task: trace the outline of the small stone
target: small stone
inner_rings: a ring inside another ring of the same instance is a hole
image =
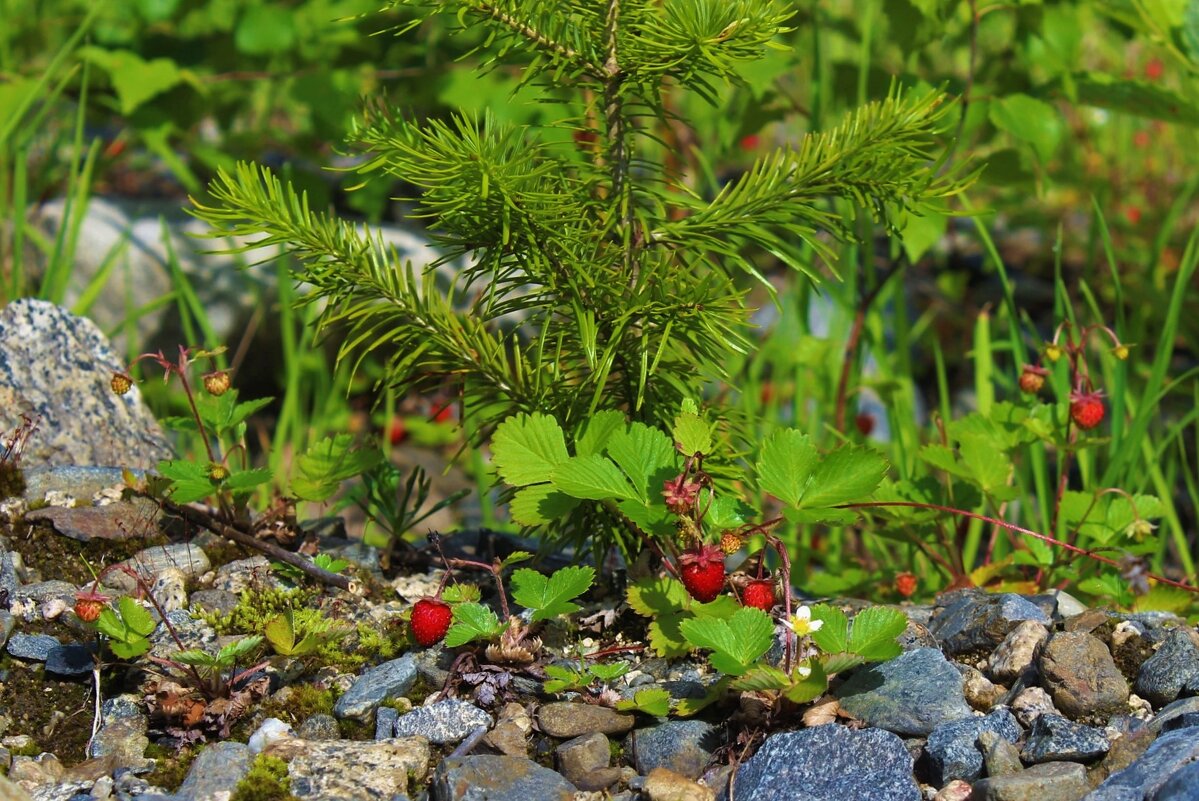
[[[1048,638],[1049,632],[1045,625],[1031,620],[1021,622],[1009,632],[993,653],[989,661],[989,674],[994,680],[1002,682],[1011,682],[1031,668],[1037,651]]]
[[[925,746],[925,757],[928,762],[931,782],[939,787],[953,779],[961,779],[971,783],[982,775],[983,755],[977,745],[980,733],[984,731],[994,732],[1010,742],[1015,742],[1021,735],[1021,731],[1014,717],[1008,709],[1002,707],[983,717],[964,719],[943,724],[931,733]]]
[[[1152,656],[1141,665],[1134,687],[1136,693],[1157,706],[1168,704],[1176,700],[1189,682],[1199,679],[1199,648],[1196,644],[1196,637],[1191,631],[1179,628],[1171,631]]]
[[[456,743],[464,739],[480,726],[490,728],[492,720],[488,713],[468,702],[456,699],[446,699],[427,706],[421,707],[399,717],[396,721],[394,729],[395,737],[418,736],[426,738],[430,743],[440,745]]]
[[[582,792],[599,792],[607,789],[618,782],[623,778],[623,772],[621,768],[615,767],[606,767],[594,770],[573,782],[578,790]]]
[[[537,710],[537,720],[542,732],[550,736],[562,739],[568,739],[595,732],[606,734],[623,734],[633,727],[635,720],[633,716],[619,713],[612,709],[591,704],[564,702],[555,702],[543,705]]]
[[[248,738],[247,744],[253,754],[259,754],[268,746],[277,741],[288,738],[295,737],[295,733],[290,725],[280,719],[271,717],[265,720]]]
[[[656,768],[646,777],[642,792],[652,801],[715,801],[715,792],[710,788],[664,768]]]
[[[1031,726],[1032,722],[1042,714],[1058,712],[1047,692],[1040,687],[1030,687],[1018,693],[1011,703],[1011,710],[1021,724],[1026,727]]]
[[[395,722],[398,718],[400,713],[396,708],[389,707],[379,707],[376,713],[375,726],[375,740],[388,739],[394,735]]]
[[[119,564],[134,571],[145,580],[152,582],[156,581],[160,574],[168,570],[178,570],[186,580],[195,578],[210,570],[210,561],[202,548],[192,543],[187,542],[155,546],[145,549]],[[126,593],[133,593],[137,588],[137,579],[118,568],[107,572],[103,579],[103,585]]]
[[[990,711],[1003,697],[1007,693],[1006,688],[993,683],[977,669],[966,665],[956,665],[963,676],[963,693],[967,702],[973,709],[984,712]]]
[[[94,655],[96,651],[96,643],[72,643],[55,647],[51,649],[46,660],[46,672],[62,676],[80,676],[92,673],[95,663]]]
[[[62,647],[58,639],[50,635],[17,633],[11,636],[7,644],[7,650],[10,655],[17,658],[41,662],[45,662],[53,649]]]
[[[1047,593],[1056,600],[1056,608],[1054,614],[1058,619],[1063,619],[1078,615],[1086,611],[1088,607],[1076,598],[1067,592],[1062,590],[1051,590]]]
[[[1056,762],[1036,765],[1018,773],[984,779],[974,784],[972,801],[1079,801],[1089,790],[1085,768],[1078,763]]]
[[[1090,727],[1073,722],[1059,715],[1043,714],[1034,722],[1022,752],[1023,761],[1035,764],[1057,761],[1091,762],[1101,757],[1109,750],[1110,744],[1102,732]]]
[[[490,731],[484,737],[483,744],[503,755],[524,757],[528,757],[528,734],[517,724],[510,720],[502,720]]]
[[[403,695],[409,691],[417,679],[416,659],[409,654],[371,668],[357,678],[346,693],[339,698],[334,707],[335,717],[361,719],[370,714],[385,700]]]
[[[828,725],[770,735],[755,754],[741,766],[736,775],[735,799],[761,801],[848,801],[921,801],[921,792],[912,775],[912,758],[902,740],[893,734],[879,729],[854,730],[843,726]],[[727,784],[721,783],[720,799],[728,801]],[[797,788],[802,788],[803,796],[797,795]]]
[[[926,736],[943,723],[973,716],[964,698],[962,677],[938,649],[920,648],[903,654],[893,660],[859,669],[837,692],[841,709],[864,723],[904,736]]]
[[[634,764],[642,775],[647,775],[656,767],[664,767],[691,779],[698,779],[711,759],[713,751],[719,746],[719,730],[711,724],[696,720],[671,720],[658,725],[637,730],[631,735]]]
[[[331,715],[323,713],[315,713],[302,722],[296,732],[296,736],[302,739],[320,741],[340,739],[340,730],[336,719]]]
[[[983,761],[987,776],[994,777],[1019,772],[1024,769],[1020,756],[1019,750],[1014,743],[1004,738],[994,731],[984,730],[978,736],[978,745],[983,753]]]
[[[1194,762],[1177,770],[1157,791],[1153,797],[1153,801],[1195,801],[1199,796],[1199,762]]]
[[[1199,761],[1199,729],[1189,728],[1164,733],[1155,740],[1144,753],[1126,768],[1112,774],[1087,797],[1087,801],[1125,801],[1129,799],[1159,799],[1158,790],[1169,781],[1174,774],[1189,765]],[[1193,799],[1194,795],[1178,797],[1179,801],[1183,798]]]
[[[933,801],[969,801],[972,791],[972,786],[966,782],[961,780],[955,779],[939,790],[933,798]]]
[[[1052,620],[1040,607],[1021,596],[1012,593],[990,594],[976,590],[960,590],[945,594],[938,599],[940,606],[933,615],[929,628],[948,654],[967,653],[984,649],[989,651],[1005,639],[1008,633],[1022,621],[1033,621],[1046,626],[1052,625]]]
[[[574,801],[576,788],[558,773],[519,757],[484,755],[446,758],[438,765],[434,775],[431,793],[432,801],[550,801]]]
[[[608,767],[611,758],[610,743],[605,734],[593,733],[580,736],[559,745],[557,749],[557,760],[559,772],[577,786],[582,777],[594,770]]]
[[[189,600],[193,606],[197,607],[204,611],[222,615],[230,614],[239,602],[239,596],[226,590],[206,589],[191,593]]]
[[[192,764],[186,777],[175,794],[185,801],[207,801],[218,798],[228,798],[249,769],[253,756],[247,744],[230,741],[222,741],[204,747]]]
[[[403,798],[410,791],[409,782],[423,780],[429,769],[430,751],[428,742],[418,736],[379,741],[328,740],[324,741],[307,741],[296,738],[285,738],[269,745],[264,754],[282,759],[288,763],[291,793],[300,799],[351,801]]]
[[[1104,718],[1125,708],[1131,691],[1127,682],[1116,666],[1107,647],[1102,641],[1090,634],[1062,632],[1050,638],[1044,647],[1039,660],[1039,668],[1056,707],[1066,716],[1075,720],[1091,720]]]

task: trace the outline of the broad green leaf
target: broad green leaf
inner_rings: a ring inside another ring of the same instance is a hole
[[[992,102],[990,108],[990,120],[1000,129],[1031,146],[1041,163],[1047,163],[1055,152],[1065,130],[1063,122],[1056,108],[1046,102],[1017,92]]]
[[[172,657],[173,661],[186,665],[210,669],[215,669],[218,665],[218,661],[216,656],[201,649],[190,649],[177,652]]]
[[[128,596],[124,596],[119,600],[118,605],[122,620],[131,633],[141,636],[148,637],[155,629],[157,625],[147,609]]]
[[[1007,489],[1013,473],[1013,466],[1007,455],[992,442],[978,437],[965,437],[960,444],[960,451],[962,462],[969,470],[973,479],[984,493],[993,497],[1000,495]]]
[[[526,551],[517,550],[505,557],[501,562],[501,569],[506,569],[529,560],[533,558],[533,554]]]
[[[627,662],[605,663],[594,663],[588,666],[588,670],[590,674],[600,681],[605,683],[610,682],[628,673],[631,665]]]
[[[853,618],[847,650],[869,661],[882,661],[892,659],[900,655],[902,649],[896,640],[905,630],[908,624],[908,619],[901,611],[887,607],[878,606],[865,609]]]
[[[826,692],[829,684],[828,677],[823,664],[818,659],[809,659],[793,670],[790,686],[783,693],[785,697],[793,703],[800,704],[809,702],[818,698]]]
[[[669,714],[671,697],[670,692],[663,688],[649,688],[635,692],[633,699],[617,701],[616,709],[623,711],[639,711],[655,717],[664,717]]]
[[[253,413],[269,405],[275,399],[272,397],[264,397],[235,404],[224,422],[225,429],[231,429],[245,421]],[[231,391],[221,396],[235,398],[236,394]]]
[[[730,686],[732,690],[760,692],[780,690],[790,686],[791,682],[786,673],[778,668],[765,664],[761,664],[754,667],[743,675],[731,682]]]
[[[511,485],[521,487],[550,481],[554,468],[569,458],[562,430],[554,418],[542,413],[529,415],[522,414],[508,419],[498,426],[492,440],[492,457],[497,471],[503,480]]]
[[[543,690],[547,693],[555,694],[587,686],[583,674],[578,671],[555,665],[545,665],[544,672],[550,678],[543,683]]]
[[[908,214],[902,232],[902,244],[911,263],[915,264],[934,245],[944,237],[949,218],[946,214],[936,212],[930,209],[917,214],[913,212]]]
[[[672,434],[678,450],[685,456],[690,456],[697,453],[704,454],[710,454],[712,450],[712,425],[697,414],[689,412],[683,412],[675,417]]]
[[[296,643],[296,635],[294,627],[293,611],[289,610],[284,613],[276,616],[266,623],[264,627],[264,634],[268,642],[276,653],[286,656],[293,655]]]
[[[807,435],[793,429],[785,429],[777,432],[767,439],[757,463],[757,472],[761,489],[792,507],[798,507],[819,459],[819,454]]]
[[[727,620],[743,609],[743,608],[735,599],[728,595],[721,595],[709,603],[700,603],[693,600],[688,596],[689,610],[698,617],[713,617]]]
[[[683,609],[689,596],[683,584],[678,580],[667,577],[651,577],[631,584],[627,587],[626,594],[628,604],[637,614],[651,618],[664,614],[673,613]]]
[[[228,490],[235,495],[247,493],[254,488],[270,481],[273,477],[273,471],[266,467],[233,472],[222,483],[223,488]]]
[[[595,572],[591,566],[571,566],[557,570],[548,578],[535,570],[527,569],[516,570],[511,576],[512,597],[519,604],[533,610],[532,621],[548,619],[572,613],[580,609],[579,605],[570,601],[588,590],[594,580]]]
[[[320,502],[327,500],[337,491],[342,482],[368,471],[382,461],[383,455],[377,448],[353,448],[354,438],[350,433],[326,437],[310,446],[296,461],[296,474],[291,483],[291,493],[301,500]]]
[[[862,446],[844,446],[825,455],[816,468],[802,497],[801,508],[822,508],[866,500],[878,486],[886,471],[887,465],[882,456],[872,449]]]
[[[607,447],[613,434],[624,429],[626,425],[626,419],[623,413],[615,410],[602,410],[589,418],[583,431],[576,441],[576,455],[585,456],[602,454]]]
[[[838,653],[828,654],[821,657],[821,662],[825,673],[830,676],[858,667],[866,662],[860,655],[844,652]]]
[[[295,44],[296,34],[294,11],[265,3],[264,5],[251,5],[246,8],[235,30],[234,43],[238,51],[247,55],[256,56],[268,55],[285,52]]]
[[[728,676],[709,686],[703,697],[698,699],[690,698],[679,699],[675,706],[674,712],[679,717],[684,718],[693,716],[720,699],[724,697],[731,680]]]
[[[463,602],[478,602],[481,597],[481,592],[479,587],[473,584],[459,583],[451,583],[443,589],[442,597],[444,601],[451,604],[455,604]]]
[[[649,625],[649,640],[651,649],[660,657],[675,658],[685,655],[692,650],[679,625],[684,621],[694,617],[689,611],[675,611],[656,616]]]
[[[1199,65],[1199,3],[1194,0],[1188,0],[1184,14],[1181,35],[1182,42],[1192,62]]]
[[[636,499],[636,494],[616,464],[606,457],[593,455],[585,457],[572,457],[558,464],[551,474],[551,482],[555,489],[574,498],[597,500],[607,500],[612,499],[627,500]]]
[[[661,505],[663,482],[678,473],[677,454],[664,432],[641,423],[632,423],[625,428],[612,434],[609,440],[607,450],[608,455],[620,468],[631,483],[640,499]]]
[[[127,50],[108,50],[97,47],[86,47],[81,52],[82,56],[108,73],[117,97],[122,115],[128,116],[148,101],[188,80],[185,72],[170,58],[157,58],[147,61],[137,54]]]
[[[705,488],[700,494],[699,508],[704,510],[704,525],[709,530],[721,531],[727,529],[737,528],[745,523],[754,513],[753,509],[738,498],[728,495],[720,495],[713,498],[711,491]]]
[[[642,531],[649,535],[664,536],[670,536],[676,534],[676,519],[664,505],[650,505],[639,500],[625,500],[617,504],[620,511],[634,524]]]
[[[445,641],[446,647],[456,647],[477,639],[488,640],[493,639],[501,633],[505,624],[501,623],[493,610],[478,603],[468,603],[455,604],[452,609],[453,624],[448,630]]]
[[[222,647],[217,655],[218,665],[229,666],[235,664],[259,646],[263,638],[258,635],[250,635],[237,640]]]
[[[746,607],[741,609],[727,620],[709,617],[697,617],[681,622],[680,627],[683,634],[694,647],[712,650],[710,661],[716,669],[729,676],[739,676],[746,672],[772,646],[774,626],[771,618],[760,610]]]
[[[848,651],[849,639],[848,633],[849,629],[848,617],[840,609],[826,604],[817,604],[810,607],[812,621],[822,621],[822,627],[810,635],[814,643],[821,651],[831,654]]]
[[[509,505],[509,511],[514,522],[523,526],[534,526],[547,524],[566,515],[578,505],[579,500],[556,490],[551,484],[538,484],[520,489],[514,496]]]

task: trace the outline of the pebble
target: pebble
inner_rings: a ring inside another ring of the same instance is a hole
[[[196,758],[176,793],[184,801],[213,801],[218,798],[227,798],[248,771],[253,757],[250,748],[245,744],[232,741],[222,741],[205,746]]]
[[[671,720],[657,725],[636,730],[631,736],[634,765],[641,774],[647,775],[656,768],[663,767],[688,778],[695,779],[701,776],[721,738],[718,727],[700,720]]]
[[[1048,640],[1041,654],[1038,665],[1054,704],[1065,716],[1075,720],[1105,720],[1108,716],[1125,708],[1130,694],[1130,688],[1114,662],[1106,645],[1092,634],[1063,632],[1055,635]]]
[[[962,676],[938,649],[920,648],[903,654],[891,661],[869,666],[859,670],[836,692],[842,710],[868,725],[878,727],[902,736],[926,736],[943,723],[972,716],[972,711],[964,697]]]
[[[91,674],[95,665],[96,642],[89,643],[71,643],[54,647],[49,652],[45,661],[46,672],[62,676],[79,676]]]
[[[1010,631],[1022,621],[1032,621],[1047,626],[1052,625],[1052,620],[1046,612],[1030,600],[1012,593],[991,594],[975,590],[961,590],[944,594],[939,600],[940,608],[934,612],[929,629],[950,655],[993,648],[1004,640]]]
[[[1023,761],[1034,764],[1057,761],[1091,762],[1103,756],[1109,750],[1110,744],[1103,732],[1091,727],[1071,721],[1059,715],[1043,714],[1034,722],[1021,754]]]
[[[1057,714],[1057,710],[1047,692],[1042,687],[1029,687],[1019,692],[1011,703],[1011,709],[1022,726],[1029,727],[1038,716],[1049,713]]]
[[[660,766],[649,773],[643,785],[643,793],[652,801],[714,801],[716,796],[713,790],[690,779]]]
[[[929,768],[931,782],[940,786],[954,779],[972,782],[981,777],[984,763],[982,753],[977,745],[978,736],[985,731],[990,731],[1013,743],[1021,737],[1021,730],[1010,710],[1000,707],[984,717],[969,718],[943,724],[931,733],[925,746],[925,755]]]
[[[331,715],[323,713],[316,713],[303,720],[296,732],[297,737],[308,740],[334,740],[340,738],[340,731],[336,718]]]
[[[1166,705],[1176,700],[1188,683],[1199,679],[1199,646],[1195,643],[1199,636],[1186,629],[1181,628],[1170,631],[1155,653],[1141,665],[1134,687],[1136,693],[1157,706]]]
[[[1024,769],[1020,756],[1020,752],[1016,745],[993,730],[984,730],[979,733],[978,740],[978,745],[983,754],[983,761],[987,776],[992,777],[1017,773]]]
[[[420,736],[437,745],[458,743],[480,726],[490,727],[493,721],[488,713],[471,703],[457,699],[446,699],[424,707],[420,707],[398,717],[393,728],[395,737]]]
[[[369,669],[355,680],[348,691],[339,698],[334,707],[334,713],[338,718],[364,719],[385,700],[406,694],[415,683],[418,675],[415,657],[409,654]]]
[[[558,768],[560,773],[577,786],[580,779],[595,770],[608,767],[611,759],[610,742],[606,736],[597,732],[577,737],[559,745],[556,750]]]
[[[55,637],[44,634],[35,634],[15,633],[8,639],[7,650],[10,655],[17,658],[41,662],[45,662],[53,649],[61,647],[60,641]]]
[[[179,571],[185,580],[199,577],[210,569],[210,561],[202,548],[192,543],[185,542],[154,546],[144,549],[117,565],[131,569],[148,581],[153,582],[165,571],[170,569]],[[103,579],[103,585],[125,593],[133,593],[137,588],[137,580],[118,567],[106,573]]]
[[[295,738],[285,738],[270,744],[263,753],[288,762],[291,793],[299,799],[351,801],[373,801],[377,799],[393,799],[416,789],[410,783],[421,783],[429,771],[431,755],[429,743],[418,736],[377,741],[333,740],[312,741]]]
[[[274,742],[295,736],[295,732],[289,724],[277,718],[272,717],[265,720],[248,738],[247,744],[253,754],[259,754]]]
[[[574,801],[577,788],[556,772],[521,757],[486,755],[445,758],[436,768],[431,789],[431,801],[559,801]]]
[[[537,721],[541,731],[550,736],[562,739],[568,739],[595,732],[606,734],[623,734],[632,729],[636,719],[631,715],[623,714],[609,708],[595,705],[569,702],[555,702],[543,705],[537,710]]]
[[[988,672],[992,679],[1002,682],[1011,682],[1032,668],[1036,652],[1048,638],[1048,629],[1041,623],[1029,620],[1021,622],[1011,630],[991,655]]]
[[[1152,799],[1160,801],[1161,797],[1155,794],[1178,771],[1199,760],[1199,728],[1187,728],[1164,733],[1159,736],[1138,759],[1126,768],[1110,775],[1098,788],[1087,797],[1087,801],[1126,801],[1130,799]],[[1176,801],[1186,798],[1193,799],[1193,796],[1176,796]]]
[[[973,786],[972,801],[1079,801],[1089,790],[1085,768],[1080,764],[1068,762],[1052,762],[1033,766],[1018,773],[982,779]]]

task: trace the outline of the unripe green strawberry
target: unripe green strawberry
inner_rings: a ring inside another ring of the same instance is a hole
[[[113,372],[111,379],[110,385],[113,392],[118,395],[124,395],[128,393],[132,387],[132,379],[126,374]]]
[[[221,396],[230,388],[231,382],[229,374],[224,371],[217,371],[212,373],[206,374],[203,378],[203,383],[206,391],[213,396]]]
[[[447,631],[452,618],[452,609],[447,603],[435,598],[423,598],[414,605],[410,621],[413,637],[417,643],[423,647],[430,647],[443,639]]]

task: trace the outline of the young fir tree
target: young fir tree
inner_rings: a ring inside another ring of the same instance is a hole
[[[307,300],[324,304],[320,323],[344,328],[342,358],[386,354],[388,381],[401,392],[450,377],[461,387],[464,410],[480,439],[512,413],[541,411],[552,415],[570,433],[601,409],[619,409],[633,419],[664,426],[704,379],[719,379],[732,356],[748,347],[745,278],[761,279],[755,259],[778,259],[818,280],[818,262],[831,260],[827,239],[851,239],[853,223],[829,201],[842,197],[888,226],[909,211],[959,191],[964,181],[932,164],[950,104],[937,92],[899,93],[853,112],[838,126],[762,157],[712,198],[690,191],[687,177],[667,170],[666,127],[685,123],[667,111],[671,93],[690,92],[716,104],[722,87],[741,80],[738,67],[763,56],[787,31],[793,6],[780,0],[397,0],[417,17],[400,32],[416,30],[438,14],[476,36],[482,69],[512,69],[563,114],[538,129],[465,114],[419,123],[378,101],[370,106],[356,133],[369,157],[361,172],[382,171],[420,189],[415,205],[447,261],[468,262],[448,290],[412,269],[357,224],[322,213],[265,168],[245,164],[219,175],[211,187],[212,205],[196,204],[196,214],[223,233],[253,238],[255,247],[279,244],[297,259],[296,279],[311,286]],[[566,528],[595,533],[619,523],[581,506]],[[517,328],[498,322],[517,312]]]

